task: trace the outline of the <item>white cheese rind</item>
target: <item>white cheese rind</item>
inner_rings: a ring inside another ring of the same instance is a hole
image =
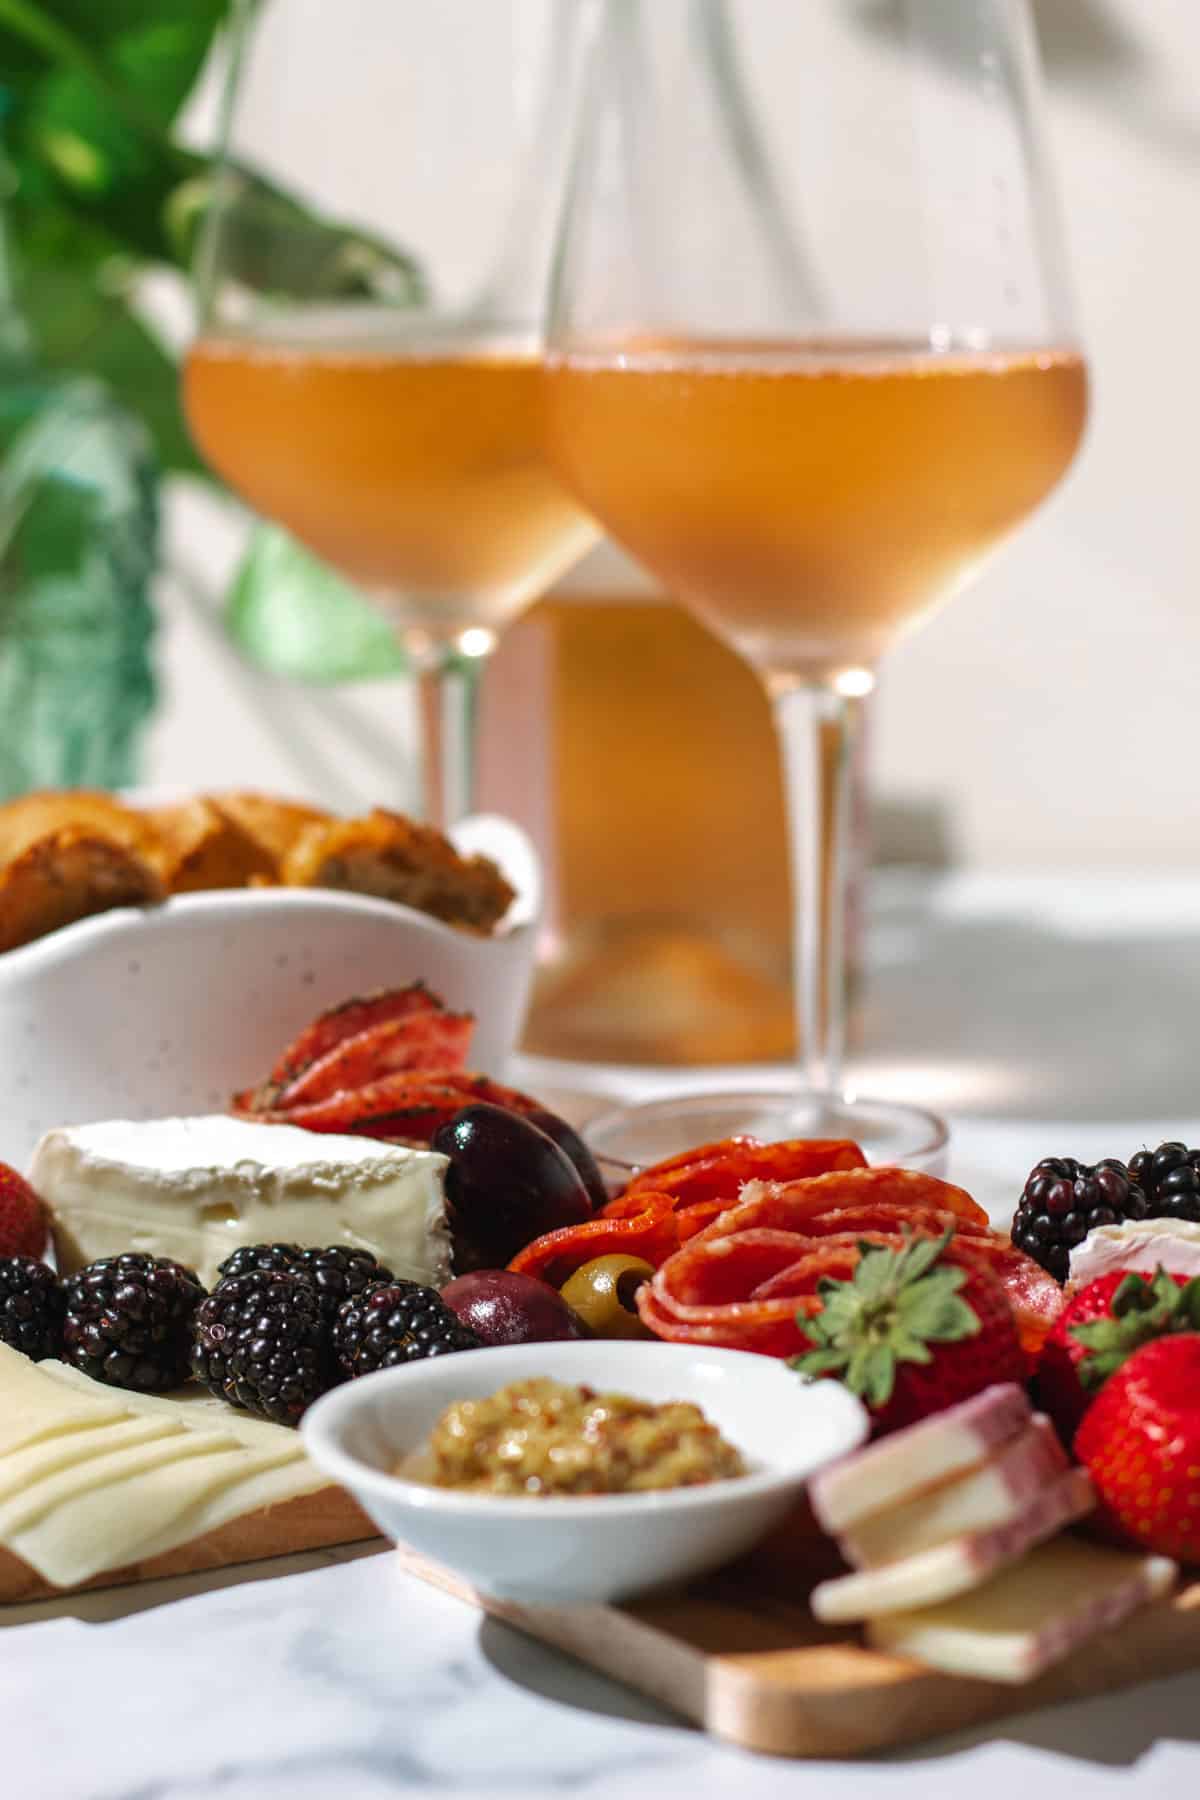
[[[37,1144],[28,1174],[32,1184],[51,1210],[59,1265],[68,1273],[99,1257],[131,1249],[174,1258],[195,1269],[208,1286],[214,1281],[219,1263],[241,1244],[293,1241],[305,1246],[341,1245],[369,1250],[400,1276],[439,1287],[451,1274],[443,1182],[447,1159],[437,1153],[219,1116],[192,1118],[109,1122],[51,1131]]]
[[[1116,1270],[1152,1274],[1160,1265],[1169,1273],[1192,1278],[1200,1275],[1200,1225],[1192,1221],[1163,1219],[1148,1219],[1101,1227],[1094,1230],[1070,1253],[1069,1287],[1077,1288]]]

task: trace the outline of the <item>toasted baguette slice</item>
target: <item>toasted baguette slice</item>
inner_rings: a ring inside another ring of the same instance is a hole
[[[166,897],[161,879],[142,853],[97,835],[87,826],[67,826],[35,841],[0,868],[0,952],[13,949],[81,919],[116,907],[157,903]]]
[[[143,813],[101,790],[38,790],[0,803],[0,863],[9,863],[39,842],[71,828],[135,853],[143,852],[155,836]]]
[[[271,862],[273,880],[279,879],[281,866],[285,858],[308,828],[330,822],[331,815],[319,807],[249,791],[220,791],[205,797],[254,842]]]
[[[335,888],[405,904],[452,924],[486,933],[500,923],[515,893],[497,866],[485,856],[463,857],[442,833],[381,808],[362,819],[330,821],[305,830],[283,863],[283,881],[290,886]]]
[[[144,815],[154,835],[146,853],[170,894],[243,887],[276,881],[279,867],[274,855],[212,801],[200,796],[173,806],[147,809]]]

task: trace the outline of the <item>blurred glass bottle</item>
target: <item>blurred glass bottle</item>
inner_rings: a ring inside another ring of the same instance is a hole
[[[519,819],[538,843],[547,873],[547,906],[538,980],[523,1046],[532,1052],[564,1057],[652,1063],[719,1063],[781,1059],[792,1053],[791,908],[779,759],[767,700],[748,668],[609,545],[603,545],[509,631],[486,678],[481,715],[480,791],[483,804]],[[858,895],[866,846],[860,765],[855,850]],[[858,936],[853,919],[848,937],[852,975]]]
[[[0,798],[44,786],[122,786],[136,780],[139,738],[156,696],[150,653],[154,622],[150,590],[157,554],[157,473],[143,427],[114,404],[99,381],[53,374],[39,365],[19,304],[4,215],[8,171],[0,142]]]

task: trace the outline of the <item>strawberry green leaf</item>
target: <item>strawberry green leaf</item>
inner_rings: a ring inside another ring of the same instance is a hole
[[[1116,1290],[1109,1304],[1109,1316],[1070,1327],[1070,1335],[1087,1351],[1076,1370],[1081,1384],[1087,1392],[1096,1392],[1138,1348],[1159,1337],[1200,1329],[1200,1278],[1181,1285],[1160,1265],[1150,1279],[1139,1273],[1129,1273]]]
[[[825,1278],[818,1283],[819,1312],[796,1320],[814,1348],[791,1361],[790,1367],[807,1376],[841,1374],[849,1387],[872,1408],[886,1405],[894,1390],[897,1366],[903,1363],[928,1364],[934,1359],[931,1345],[959,1342],[981,1331],[980,1319],[959,1291],[968,1277],[962,1268],[939,1262],[953,1235],[949,1231],[940,1238],[910,1238],[899,1251],[861,1241],[859,1262],[848,1282]]]

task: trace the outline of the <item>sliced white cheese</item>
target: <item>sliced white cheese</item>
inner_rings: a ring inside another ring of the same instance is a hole
[[[185,1429],[198,1430],[217,1429],[251,1447],[266,1447],[274,1444],[291,1446],[296,1457],[304,1456],[302,1441],[296,1430],[233,1407],[221,1397],[195,1385],[165,1394],[155,1394],[113,1389],[128,1413],[140,1416],[169,1418]],[[48,1361],[38,1367],[56,1383],[82,1393],[97,1391],[97,1383],[81,1371],[69,1365]]]
[[[53,1436],[13,1452],[0,1460],[0,1503],[31,1492],[39,1481],[62,1470],[78,1468],[94,1460],[136,1445],[160,1440],[181,1432],[182,1428],[168,1419],[131,1417]]]
[[[107,1420],[118,1420],[127,1412],[120,1398],[84,1377],[87,1391],[62,1392],[46,1379],[44,1371],[63,1367],[56,1363],[35,1363],[6,1345],[0,1344],[0,1459],[27,1444]]]
[[[1140,1557],[1063,1538],[1039,1548],[976,1591],[934,1607],[893,1614],[868,1623],[867,1640],[878,1649],[918,1660],[951,1673],[1013,1683],[1028,1681],[1096,1634],[1112,1627],[1139,1606],[1170,1591],[1178,1573],[1175,1563],[1163,1557]]]
[[[206,1286],[213,1283],[219,1262],[242,1244],[285,1241],[308,1246],[345,1245],[369,1250],[400,1276],[440,1287],[450,1276],[450,1246],[443,1191],[444,1156],[356,1137],[332,1135],[218,1115],[141,1121],[115,1121],[50,1131],[36,1146],[28,1177],[51,1210],[58,1263],[68,1273],[101,1256],[132,1250],[168,1256],[196,1269]]]
[[[330,1484],[310,1460],[296,1431],[239,1411],[197,1388],[174,1395],[153,1395],[103,1387],[73,1367],[50,1361],[36,1365],[0,1344],[0,1546],[20,1557],[54,1586],[69,1587],[102,1572],[165,1553],[251,1513],[316,1493]]]
[[[208,1434],[181,1432],[172,1440],[178,1453],[129,1472],[99,1488],[85,1487],[30,1526],[8,1533],[10,1548],[55,1586],[70,1586],[99,1573],[184,1544],[199,1534],[191,1525],[191,1514],[206,1501],[241,1486],[245,1477],[293,1460],[286,1446],[254,1451]]]
[[[200,1457],[241,1447],[234,1438],[214,1432],[190,1432],[168,1428],[160,1435],[140,1444],[126,1445],[103,1456],[83,1460],[37,1480],[0,1503],[0,1540],[11,1548],[18,1533],[85,1493],[95,1494],[148,1472],[195,1456]],[[118,1525],[120,1509],[108,1495],[100,1504],[111,1517],[114,1531]]]
[[[242,1473],[236,1481],[196,1503],[159,1535],[146,1538],[137,1554],[139,1560],[148,1560],[263,1509],[280,1506],[330,1487],[328,1479],[304,1454],[256,1473]]]

